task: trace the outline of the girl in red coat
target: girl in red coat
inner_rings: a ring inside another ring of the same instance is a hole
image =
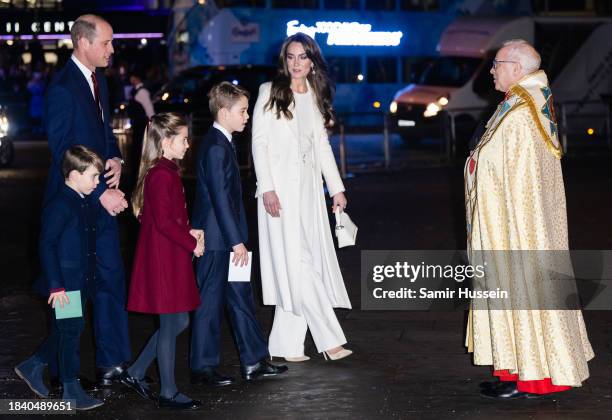
[[[182,159],[189,146],[187,124],[181,115],[170,113],[160,113],[152,117],[147,128],[137,183],[132,199],[133,212],[141,223],[133,267],[127,309],[131,311],[144,313],[159,314],[160,327],[152,336],[134,363],[123,374],[119,380],[145,398],[150,399],[154,397],[143,379],[146,371],[156,357],[159,366],[161,387],[157,406],[178,409],[194,409],[202,404],[178,392],[174,377],[176,337],[188,326],[188,312],[197,308],[200,302],[192,265],[192,254],[198,257],[202,255],[204,250],[203,231],[191,229],[189,224],[184,193],[176,161]]]

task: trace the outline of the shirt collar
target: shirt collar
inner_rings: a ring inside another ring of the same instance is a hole
[[[221,131],[228,140],[230,143],[232,140],[232,136],[225,128],[215,121],[212,126],[220,131]]]
[[[85,76],[88,81],[89,81],[93,72],[90,70],[76,58],[74,54],[70,57],[73,61]]]
[[[75,190],[71,187],[68,184],[64,183],[64,190],[67,195],[73,200],[84,199],[86,198],[83,194]]]

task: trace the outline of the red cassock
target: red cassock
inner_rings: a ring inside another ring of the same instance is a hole
[[[144,191],[144,200],[140,218],[141,224],[133,266],[127,309],[130,311],[148,313],[174,313],[195,310],[200,303],[199,292],[196,285],[192,262],[192,253],[196,246],[196,240],[191,236],[184,192],[177,165],[168,159],[162,158],[149,171],[145,178]]]

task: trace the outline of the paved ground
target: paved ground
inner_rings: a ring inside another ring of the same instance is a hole
[[[347,181],[350,213],[360,228],[357,248],[339,250],[340,261],[354,309],[338,313],[354,356],[340,362],[324,362],[308,338],[307,353],[313,357],[309,363],[291,364],[288,375],[252,384],[240,382],[236,386],[214,390],[193,387],[188,382],[186,357],[188,334],[179,337],[177,368],[179,388],[205,402],[201,411],[178,415],[173,413],[170,418],[294,419],[342,418],[355,419],[436,418],[543,418],[612,418],[612,312],[586,312],[585,317],[596,357],[590,365],[591,377],[584,386],[552,398],[501,403],[480,399],[478,383],[489,378],[489,369],[473,366],[463,347],[465,314],[461,312],[405,312],[361,311],[359,301],[360,251],[368,249],[461,249],[465,241],[461,168],[457,166],[417,167],[386,174],[358,175]],[[36,250],[41,197],[44,186],[44,164],[47,158],[43,147],[31,149],[18,160],[16,169],[0,170],[0,398],[33,398],[28,389],[13,373],[12,367],[32,351],[45,334],[45,314],[42,304],[27,290],[38,269]],[[579,249],[612,249],[612,169],[607,158],[591,158],[587,160],[568,160],[564,163],[572,248]],[[169,413],[155,410],[153,405],[119,387],[99,395],[107,399],[107,405],[80,417],[134,419],[169,418]],[[130,321],[133,348],[139,349],[153,330],[153,321],[148,317],[132,315]],[[134,247],[134,223],[128,214],[120,217],[122,229],[122,248],[128,264]],[[230,336],[226,331],[223,337],[223,373],[237,374],[238,359]],[[82,373],[91,377],[93,373],[91,332],[87,328],[82,341]],[[245,196],[251,229],[255,229],[253,179],[247,179]],[[258,315],[265,331],[269,331],[273,309],[259,305]],[[193,195],[193,181],[187,181],[187,193]],[[255,277],[254,286],[259,298],[259,280]]]

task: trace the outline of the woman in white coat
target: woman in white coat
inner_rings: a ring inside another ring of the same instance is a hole
[[[276,306],[274,321],[269,341],[270,356],[282,357],[289,361],[304,361],[310,358],[303,353],[306,333],[309,328],[318,351],[333,360],[344,358],[353,352],[342,347],[346,340],[333,308],[351,308],[336,256],[329,223],[323,188],[323,176],[333,201],[332,212],[337,207],[344,209],[347,203],[343,186],[329,142],[325,126],[333,125],[332,90],[320,48],[310,36],[299,33],[288,38],[282,45],[279,60],[279,72],[273,81],[261,85],[253,116],[253,156],[257,178],[258,218],[261,272],[264,304]]]

